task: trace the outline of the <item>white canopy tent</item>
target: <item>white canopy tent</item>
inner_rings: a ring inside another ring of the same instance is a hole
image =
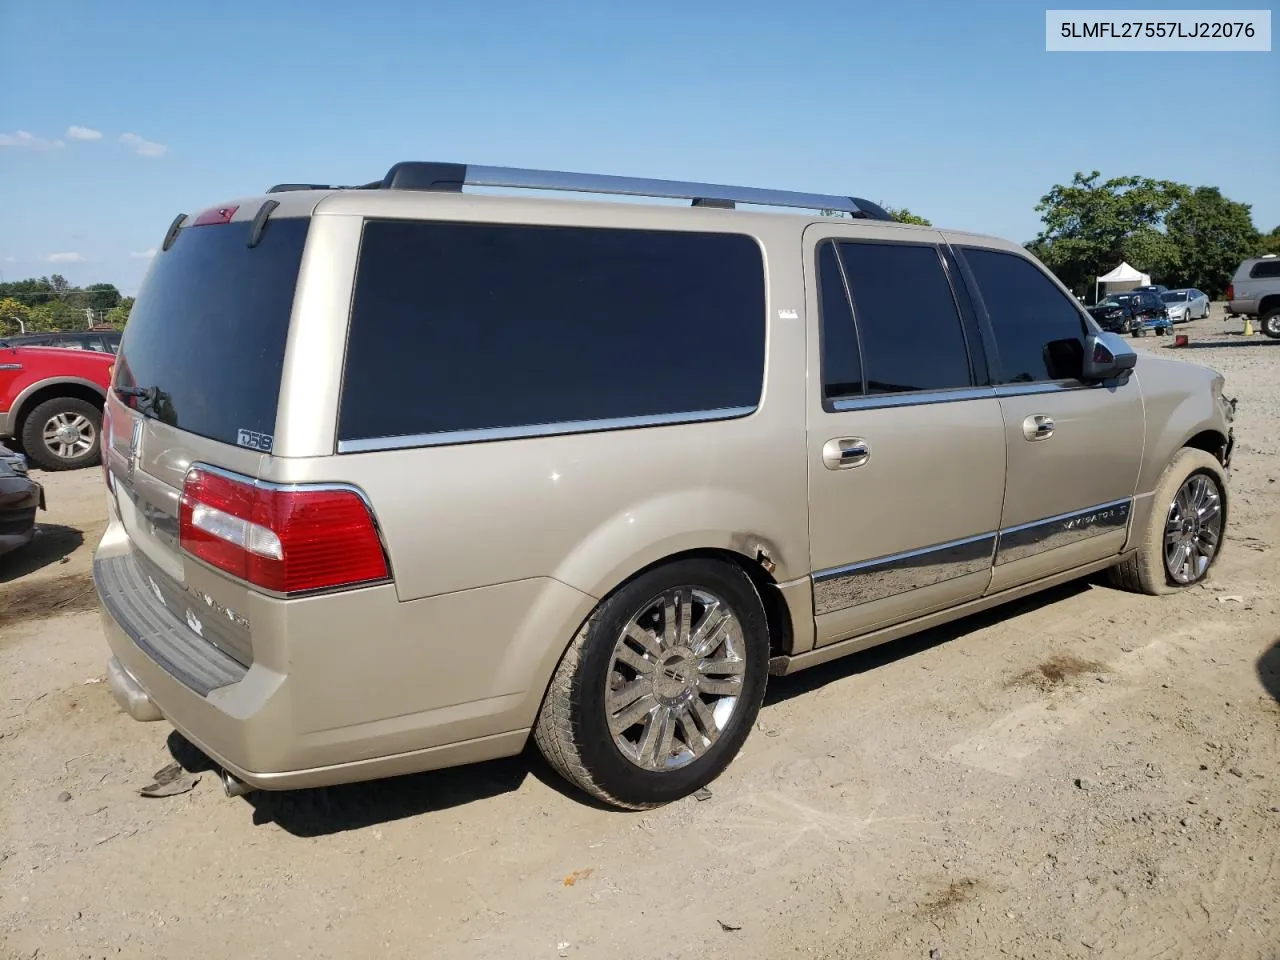
[[[1099,302],[1099,288],[1104,286],[1106,294],[1131,290],[1136,287],[1150,285],[1152,280],[1149,275],[1140,272],[1126,262],[1124,262],[1108,273],[1097,277],[1095,285],[1095,303]]]

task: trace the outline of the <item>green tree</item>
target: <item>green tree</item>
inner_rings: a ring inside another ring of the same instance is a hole
[[[105,312],[114,308],[121,303],[121,294],[114,284],[106,283],[96,283],[84,288],[88,307],[96,311]]]
[[[1261,236],[1259,255],[1272,254],[1280,255],[1280,226],[1277,226],[1268,234]]]
[[[882,205],[882,208],[896,220],[904,223],[931,226],[931,221],[912,213],[905,208],[897,208]],[[845,217],[849,215],[843,211],[828,209],[823,209],[819,212],[824,216],[835,217]]]
[[[46,276],[41,278],[32,278],[0,284],[0,297],[11,297],[28,306],[32,306],[49,302],[55,298],[51,282]]]
[[[0,302],[0,333],[9,334],[18,334],[31,329],[31,311],[29,307],[13,297],[4,297]]]
[[[48,331],[58,329],[55,321],[53,304],[41,303],[30,307],[30,319],[27,325],[28,332]]]
[[[1252,222],[1250,205],[1226,199],[1217,187],[1197,187],[1181,199],[1166,218],[1167,237],[1177,247],[1179,266],[1177,285],[1199,288],[1213,299],[1221,298],[1239,262],[1253,255],[1263,240]]]
[[[135,298],[131,297],[123,297],[118,304],[106,312],[105,322],[118,329],[123,329],[127,323]]]
[[[906,208],[896,208],[889,206],[883,207],[895,220],[903,223],[927,226],[932,226],[932,222],[925,218],[912,213]]]
[[[1100,181],[1101,173],[1095,170],[1087,175],[1078,171],[1069,185],[1054,185],[1034,208],[1041,214],[1044,229],[1028,247],[1077,295],[1093,291],[1095,278],[1125,261],[1158,279],[1172,275],[1179,266],[1179,250],[1163,230],[1164,220],[1189,190],[1184,185],[1132,175]]]

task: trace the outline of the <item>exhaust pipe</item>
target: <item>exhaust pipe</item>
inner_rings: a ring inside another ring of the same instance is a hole
[[[255,788],[246,784],[225,770],[221,770],[220,775],[226,796],[230,798],[240,797],[255,791]]]

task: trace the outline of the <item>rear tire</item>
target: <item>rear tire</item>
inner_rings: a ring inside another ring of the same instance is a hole
[[[22,443],[28,457],[39,466],[48,471],[72,470],[92,466],[100,461],[101,410],[92,404],[74,397],[57,397],[41,403],[26,416],[22,432]]]
[[[1267,336],[1274,339],[1280,339],[1280,308],[1274,308],[1262,316],[1260,320],[1260,329]]]
[[[553,768],[583,791],[617,808],[640,810],[682,799],[715,779],[735,757],[753,726],[764,694],[769,662],[769,634],[763,605],[752,581],[738,567],[718,561],[681,560],[643,572],[600,603],[568,648],[552,680],[534,728],[535,743]]]
[[[1225,540],[1228,506],[1226,475],[1221,465],[1212,455],[1193,448],[1183,448],[1172,458],[1156,488],[1145,529],[1135,532],[1139,550],[1109,572],[1112,585],[1131,592],[1158,595],[1173,593],[1202,582],[1220,554]],[[1175,565],[1180,575],[1173,574],[1167,548],[1174,548],[1166,539],[1177,535],[1180,541],[1189,539],[1190,533],[1182,528],[1191,515],[1196,513],[1198,536],[1204,538],[1195,555],[1187,555],[1191,566]],[[1195,505],[1199,481],[1194,478],[1203,478],[1208,483],[1205,509],[1187,511],[1186,505]],[[1199,552],[1211,539],[1213,543],[1211,552],[1201,567]],[[1212,528],[1211,517],[1217,517],[1216,530]]]

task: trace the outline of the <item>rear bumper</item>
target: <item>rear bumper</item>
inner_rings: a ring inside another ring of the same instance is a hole
[[[1227,311],[1232,314],[1243,315],[1256,315],[1258,312],[1258,301],[1255,299],[1236,299],[1228,302],[1227,307]]]
[[[552,670],[593,600],[555,581],[527,581],[400,603],[392,586],[373,587],[336,596],[285,602],[267,599],[253,612],[255,661],[224,682],[191,683],[191,663],[209,658],[210,650],[179,652],[175,644],[212,646],[194,633],[177,634],[180,612],[145,607],[142,597],[120,598],[118,582],[102,576],[102,561],[131,555],[129,540],[114,523],[104,538],[95,567],[103,628],[112,656],[108,671],[112,691],[124,711],[139,720],[162,717],[222,768],[252,788],[272,790],[302,788],[380,778],[510,756],[523,750]]]

